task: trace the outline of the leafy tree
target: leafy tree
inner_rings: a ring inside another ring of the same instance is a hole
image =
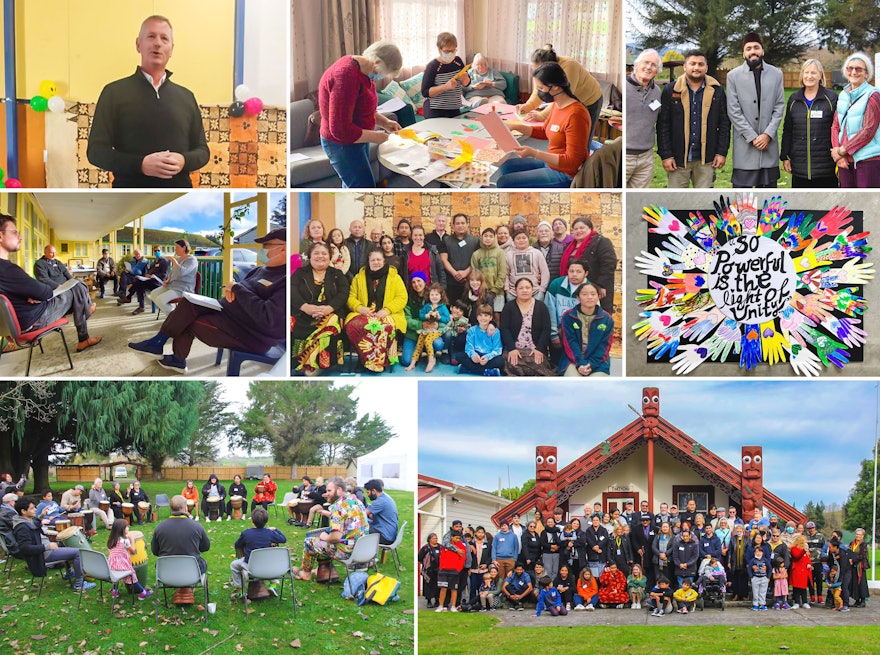
[[[177,461],[186,466],[192,466],[200,463],[217,461],[218,453],[218,443],[223,437],[227,437],[238,429],[238,419],[235,413],[225,409],[227,405],[222,398],[222,388],[217,381],[203,382],[205,393],[198,406],[198,428],[188,443],[176,456]]]
[[[501,497],[506,498],[512,501],[517,499],[535,487],[536,481],[534,478],[528,480],[520,487],[501,488]]]
[[[279,226],[280,227],[287,227],[287,195],[282,193],[282,196],[273,208],[271,213],[270,222]]]
[[[830,49],[855,50],[874,50],[880,38],[880,0],[824,0],[817,19],[817,26],[824,41]]]
[[[270,449],[276,463],[281,465],[330,463],[341,460],[347,462],[378,447],[393,435],[381,418],[371,415],[357,419],[357,400],[351,397],[351,387],[335,387],[328,383],[315,383],[306,381],[272,382],[259,381],[250,383],[248,394],[250,403],[240,424],[241,435],[238,440],[250,454],[253,450]]]
[[[824,514],[825,512],[825,507],[824,502],[820,501],[816,504],[811,500],[804,505],[803,512],[807,516],[807,521],[815,522],[817,530],[821,531],[824,527],[826,522]]]
[[[865,528],[870,534],[874,511],[877,500],[874,495],[874,459],[866,459],[861,462],[861,468],[859,476],[850,492],[844,507],[844,516],[843,527],[848,530],[854,530],[860,527]]]
[[[737,17],[738,25],[751,26],[761,37],[765,53],[765,59],[770,63],[780,67],[789,61],[795,59],[816,42],[815,14],[818,8],[818,0],[753,0],[742,3]],[[742,37],[747,30],[733,27],[733,39],[728,44],[731,52],[741,56],[742,49]]]

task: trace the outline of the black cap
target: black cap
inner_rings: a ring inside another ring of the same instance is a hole
[[[259,237],[254,240],[257,243],[265,243],[269,241],[275,240],[279,240],[285,242],[287,241],[286,228],[277,228],[269,232],[263,236]]]
[[[644,512],[640,514],[640,521],[650,521],[652,517],[650,513],[646,513]]]
[[[756,42],[763,47],[762,41],[760,36],[754,31],[751,31],[744,35],[742,41],[744,46],[752,42]]]

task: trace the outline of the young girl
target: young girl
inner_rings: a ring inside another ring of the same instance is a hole
[[[632,567],[631,573],[627,579],[627,591],[630,597],[631,603],[631,609],[641,609],[641,601],[645,598],[646,592],[646,579],[639,564],[635,563]]]
[[[786,610],[791,609],[786,600],[788,593],[788,573],[783,562],[780,561],[773,571],[774,589],[774,609],[779,610]]]
[[[477,307],[481,304],[487,304],[494,307],[494,303],[495,295],[489,289],[484,276],[480,270],[474,268],[469,274],[467,278],[467,285],[461,299],[468,307],[465,315],[469,320],[471,326],[477,325]],[[492,315],[497,326],[500,313],[496,313]]]
[[[574,590],[575,582],[572,578],[569,568],[567,564],[562,564],[554,580],[554,585],[560,594],[563,603],[565,607],[566,611],[570,611],[574,595]]]
[[[575,607],[575,611],[579,611],[584,610],[589,611],[593,611],[598,603],[598,585],[589,568],[586,567],[582,569],[576,585],[576,592],[574,596]]]
[[[424,372],[431,373],[436,363],[434,341],[442,336],[440,325],[449,324],[450,316],[445,292],[440,284],[434,283],[427,289],[427,296],[428,302],[420,309],[420,318],[423,322],[410,365],[405,369],[409,371],[413,370],[421,355],[423,349],[428,353],[428,363]]]
[[[328,235],[328,242],[330,246],[330,253],[331,257],[330,262],[331,266],[341,271],[342,273],[347,274],[351,264],[349,248],[345,245],[344,233],[338,228],[333,228]]]
[[[116,519],[113,523],[108,541],[109,555],[108,559],[110,570],[121,571],[131,570],[132,574],[122,580],[125,584],[130,585],[132,593],[137,593],[139,599],[143,600],[151,596],[152,591],[143,587],[138,581],[133,571],[130,554],[136,552],[135,546],[128,537],[129,531],[128,522],[124,519]],[[113,598],[119,598],[118,583],[113,586],[111,593]]]

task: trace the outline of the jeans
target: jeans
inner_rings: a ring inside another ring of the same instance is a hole
[[[510,159],[501,166],[499,170],[500,176],[497,181],[497,188],[513,187],[518,188],[569,188],[573,178],[566,174],[551,168],[546,163],[535,158],[522,158],[520,159]]]
[[[416,344],[416,341],[415,341],[405,337],[400,354],[400,363],[405,366],[409,366],[412,360]],[[435,354],[443,350],[444,348],[444,342],[442,336],[436,339],[435,339],[433,343]]]
[[[54,550],[51,550],[45,553],[44,558],[45,563],[48,564],[60,561],[66,561],[71,565],[74,571],[75,578],[78,583],[82,581],[83,575],[80,560],[80,554],[79,549],[68,547],[60,547]]]
[[[341,144],[326,140],[322,136],[321,145],[332,166],[341,179],[343,188],[371,188],[376,186],[371,167],[369,155],[369,143],[349,144]]]
[[[580,605],[585,605],[590,604],[594,606],[594,607],[598,606],[598,594],[594,595],[590,598],[585,598],[578,594],[575,594],[574,597],[574,602],[573,600],[575,606]]]

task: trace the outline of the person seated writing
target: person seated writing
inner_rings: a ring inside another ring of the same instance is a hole
[[[154,261],[148,265],[145,273],[140,276],[133,276],[131,284],[131,288],[126,295],[117,300],[117,305],[130,303],[133,296],[137,296],[138,306],[131,315],[142,314],[145,310],[145,294],[161,287],[168,276],[171,261],[163,256],[161,251],[157,246],[154,250]]]
[[[243,530],[234,545],[236,553],[242,553],[242,557],[234,560],[230,566],[233,584],[237,593],[241,593],[243,585],[242,573],[248,570],[248,561],[252,551],[256,549],[271,547],[288,542],[286,536],[276,528],[267,528],[268,512],[262,508],[258,508],[252,512],[251,519],[254,527]],[[273,595],[277,595],[274,585],[270,583],[266,586]]]
[[[159,365],[167,369],[185,372],[187,368],[186,359],[196,338],[212,348],[225,348],[253,353],[262,353],[285,341],[285,331],[288,327],[286,304],[286,228],[278,228],[254,240],[263,246],[268,258],[267,265],[254,268],[241,282],[230,282],[225,285],[219,311],[182,299],[164,321],[158,334],[148,340],[128,344],[131,348],[161,357]],[[173,354],[165,355],[163,348],[168,339],[173,339]]]

